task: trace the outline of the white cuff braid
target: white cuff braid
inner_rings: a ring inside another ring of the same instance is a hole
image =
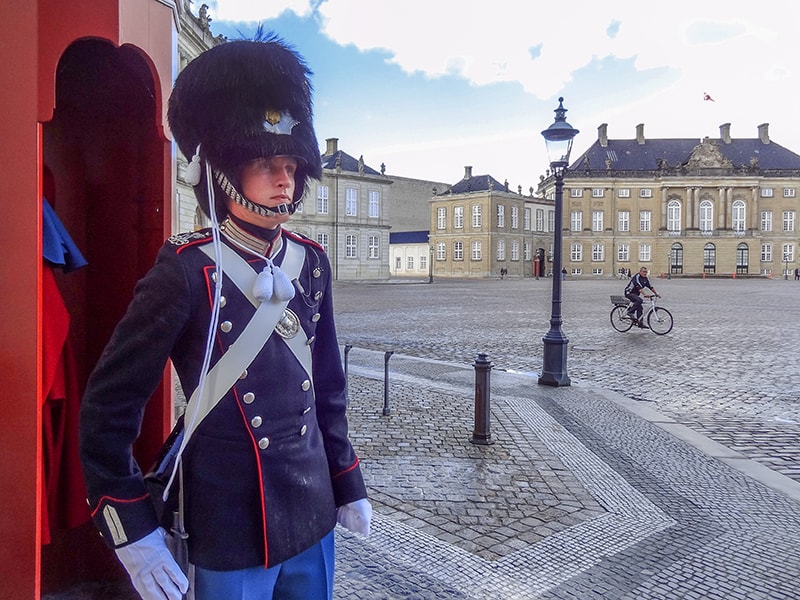
[[[162,528],[157,528],[145,537],[126,546],[116,549],[116,554],[128,573],[135,588],[143,600],[180,600],[187,591],[189,586],[187,577],[183,573],[166,546],[165,538],[166,534]]]
[[[365,498],[347,504],[342,506],[337,509],[337,522],[342,526],[350,531],[366,536],[370,534],[370,525],[373,511],[370,502]]]

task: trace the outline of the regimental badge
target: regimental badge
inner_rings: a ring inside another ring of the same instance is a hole
[[[184,233],[180,233],[169,237],[167,241],[171,244],[177,246],[182,246],[197,240],[206,239],[210,234],[207,232],[186,232]]]
[[[291,135],[292,129],[300,122],[296,120],[286,111],[280,112],[270,109],[265,112],[263,126],[266,132],[281,135]]]
[[[292,338],[298,333],[300,326],[300,321],[298,316],[290,309],[286,307],[281,317],[276,325],[275,330],[280,336],[286,339]]]

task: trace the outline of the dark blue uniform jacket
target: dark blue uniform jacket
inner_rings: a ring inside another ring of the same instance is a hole
[[[330,265],[322,249],[307,239],[283,230],[271,258],[280,265],[289,237],[303,245],[306,254],[295,296],[287,306],[298,316],[312,349],[313,383],[280,336],[274,331],[256,358],[196,430],[184,452],[186,525],[191,563],[208,569],[227,570],[278,564],[315,544],[334,528],[336,507],[367,496],[358,461],[347,434],[345,382],[334,325]],[[142,538],[158,525],[150,497],[146,493],[140,469],[131,456],[131,447],[139,432],[144,406],[160,381],[167,358],[171,358],[187,399],[198,384],[213,299],[213,262],[199,247],[212,241],[209,231],[171,237],[160,251],[153,269],[137,284],[135,296],[90,377],[81,410],[80,439],[81,454],[93,518],[108,544],[117,548]],[[245,328],[255,309],[229,278],[224,278],[219,328],[216,335],[212,366]],[[265,261],[237,250],[259,272]]]

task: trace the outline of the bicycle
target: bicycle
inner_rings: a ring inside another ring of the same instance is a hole
[[[645,296],[645,300],[649,302],[642,315],[642,321],[647,323],[647,327],[654,333],[658,335],[665,335],[673,329],[673,317],[667,309],[656,305],[656,295]],[[633,303],[623,296],[611,295],[611,301],[614,306],[610,314],[610,320],[613,328],[620,332],[628,332],[636,322],[636,317],[627,313],[628,309],[632,308]]]

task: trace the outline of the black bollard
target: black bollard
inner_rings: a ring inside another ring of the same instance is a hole
[[[492,368],[492,364],[488,359],[486,354],[479,353],[474,363],[475,375],[475,405],[474,428],[470,442],[474,444],[487,445],[495,443],[491,438],[490,427],[490,373]]]
[[[389,371],[388,367],[389,359],[394,353],[394,351],[386,351],[384,354],[384,402],[382,414],[384,416],[388,416],[390,412],[388,396],[389,380]]]

